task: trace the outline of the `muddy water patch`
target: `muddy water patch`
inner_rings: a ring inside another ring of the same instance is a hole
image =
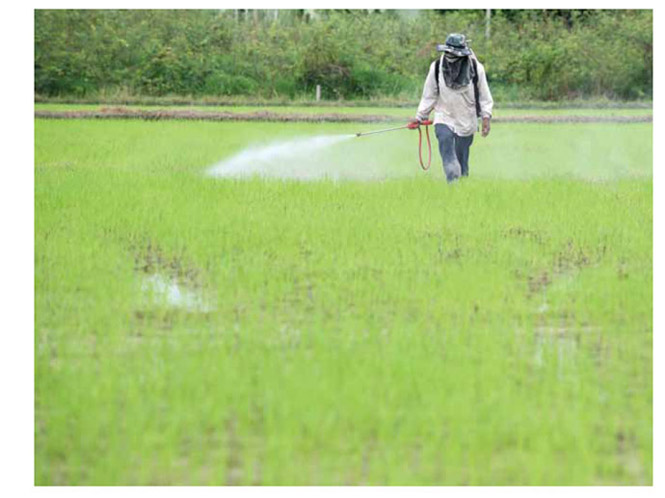
[[[534,328],[534,363],[538,366],[544,365],[544,357],[547,353],[554,354],[560,367],[564,363],[574,361],[576,355],[585,342],[592,338],[595,339],[600,335],[600,328],[589,325],[573,325],[569,326],[563,325],[542,325]]]
[[[146,302],[149,304],[181,309],[192,312],[196,312],[207,313],[213,311],[215,307],[209,298],[207,298],[199,291],[187,288],[182,282],[178,282],[175,278],[162,274],[152,274],[143,277],[141,283],[141,290]]]
[[[187,263],[186,258],[181,254],[168,254],[161,248],[153,243],[149,243],[141,247],[134,247],[134,268],[137,274],[140,291],[140,303],[144,309],[165,308],[193,313],[209,313],[215,309],[215,304],[212,298],[204,292],[204,288],[201,270],[192,264]]]

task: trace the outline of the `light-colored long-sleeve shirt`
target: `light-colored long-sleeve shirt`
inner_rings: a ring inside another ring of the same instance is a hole
[[[415,117],[420,120],[427,120],[430,114],[434,109],[434,124],[444,124],[450,127],[454,133],[460,136],[467,136],[472,135],[477,131],[478,123],[476,113],[474,86],[472,81],[466,86],[457,90],[447,87],[444,80],[442,68],[443,60],[442,55],[438,77],[440,93],[438,95],[435,77],[435,67],[436,61],[432,62],[424,87],[422,97]],[[477,60],[479,98],[481,117],[492,117],[493,101],[487,81],[486,75],[483,65]],[[475,58],[475,54],[469,56]]]

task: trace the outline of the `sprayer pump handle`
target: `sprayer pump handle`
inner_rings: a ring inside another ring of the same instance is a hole
[[[421,121],[420,124],[426,126],[432,125],[434,123],[430,120],[423,120],[425,121]]]

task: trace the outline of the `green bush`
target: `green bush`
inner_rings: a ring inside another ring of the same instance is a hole
[[[340,99],[396,97],[418,98],[431,61],[437,56],[434,48],[450,32],[464,32],[485,67],[495,96],[512,100],[589,98],[642,99],[652,96],[652,10],[596,10],[574,11],[510,10],[492,11],[490,38],[485,37],[485,10],[421,11],[417,16],[394,11],[318,11],[313,15],[298,10],[280,11],[275,20],[274,11],[138,10],[37,10],[35,14],[35,93],[48,96],[87,96],[119,90],[145,96],[181,95],[204,96],[242,95],[263,98],[314,95],[316,85],[321,85],[324,99]]]

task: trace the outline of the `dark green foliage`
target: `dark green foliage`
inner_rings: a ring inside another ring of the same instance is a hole
[[[87,96],[113,92],[131,95],[160,96],[166,95],[221,96],[242,95],[266,98],[313,95],[318,83],[325,99],[381,98],[386,97],[418,99],[428,67],[436,55],[434,48],[450,32],[464,32],[485,67],[497,100],[558,99],[597,97],[628,99],[650,98],[652,91],[652,11],[492,10],[490,39],[485,39],[485,10],[421,11],[417,16],[395,11],[280,11],[276,11],[136,10],[38,10],[35,14],[35,93],[48,96]]]

